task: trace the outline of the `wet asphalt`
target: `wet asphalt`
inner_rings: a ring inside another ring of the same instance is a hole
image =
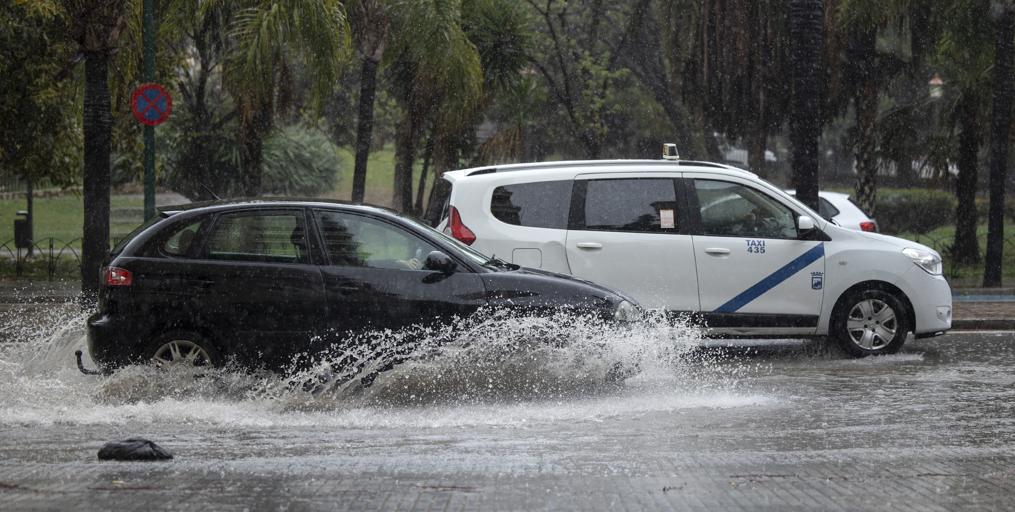
[[[910,341],[898,355],[854,360],[815,342],[777,341],[737,343],[735,348],[707,348],[690,351],[677,371],[635,376],[622,386],[559,394],[459,402],[451,399],[429,403],[339,404],[326,408],[233,399],[231,394],[176,396],[171,392],[146,399],[119,399],[78,404],[58,398],[96,384],[67,372],[23,381],[24,386],[41,386],[35,405],[8,399],[0,409],[0,509],[5,510],[374,510],[642,510],[1010,510],[1015,499],[1015,332],[976,332]],[[139,435],[152,439],[175,454],[173,461],[147,463],[98,461],[95,454],[104,442]]]

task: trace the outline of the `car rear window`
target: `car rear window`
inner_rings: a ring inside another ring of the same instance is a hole
[[[830,220],[841,212],[836,208],[827,200],[819,197],[819,213],[825,220]]]
[[[438,179],[435,183],[429,203],[423,218],[426,223],[432,227],[437,227],[448,215],[450,200],[453,186],[447,179]]]
[[[209,237],[205,251],[208,258],[224,260],[293,263],[308,263],[308,255],[305,231],[302,214],[297,212],[240,212],[242,213],[223,214],[215,225]]]
[[[584,218],[576,228],[588,230],[634,232],[675,233],[679,231],[680,224],[674,179],[665,178],[635,178],[633,179],[607,179],[587,181],[585,193]]]
[[[562,229],[567,228],[570,201],[573,184],[571,180],[516,184],[497,187],[493,193],[490,205],[490,212],[499,220],[509,224],[527,227]]]

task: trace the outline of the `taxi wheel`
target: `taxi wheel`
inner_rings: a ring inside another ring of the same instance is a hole
[[[852,291],[838,303],[833,313],[830,334],[846,352],[855,357],[862,357],[870,355],[891,354],[898,352],[905,341],[909,331],[908,314],[902,301],[890,293],[876,289]]]
[[[156,366],[161,367],[172,365],[183,365],[195,367],[216,367],[220,365],[221,360],[215,348],[202,337],[194,333],[186,332],[172,332],[160,336],[148,344],[144,352],[145,361]]]

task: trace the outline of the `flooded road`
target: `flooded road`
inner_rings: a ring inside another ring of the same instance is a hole
[[[900,355],[854,360],[807,341],[764,342],[752,349],[704,348],[694,332],[605,332],[622,346],[584,345],[550,351],[520,349],[509,357],[485,358],[492,346],[442,353],[383,375],[368,389],[343,388],[312,396],[269,375],[223,372],[197,377],[144,368],[129,368],[105,378],[82,376],[72,366],[72,352],[81,345],[80,318],[70,315],[24,333],[33,340],[2,345],[0,363],[0,508],[7,510],[83,508],[100,509],[440,509],[818,509],[829,510],[896,509],[931,510],[1007,508],[1015,489],[1015,336],[1011,333],[961,333],[928,340],[911,340]],[[175,460],[162,463],[99,462],[94,455],[104,442],[133,436],[149,437],[175,454]],[[604,375],[620,361],[638,368],[619,385]]]

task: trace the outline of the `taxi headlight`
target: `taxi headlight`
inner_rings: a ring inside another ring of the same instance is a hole
[[[618,305],[614,313],[614,320],[624,322],[633,322],[639,320],[641,317],[641,312],[639,308],[626,300],[622,300]]]
[[[913,262],[931,275],[941,275],[943,271],[942,261],[939,255],[933,252],[912,248],[906,248],[901,252],[905,255],[910,258]]]

